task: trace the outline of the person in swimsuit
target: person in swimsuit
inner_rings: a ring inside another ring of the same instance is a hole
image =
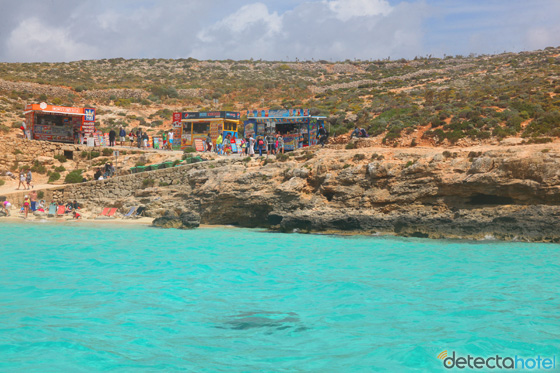
[[[24,197],[24,201],[23,206],[25,215],[25,219],[27,219],[31,203],[31,202],[28,195],[25,195]]]

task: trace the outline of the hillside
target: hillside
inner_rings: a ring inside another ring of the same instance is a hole
[[[135,60],[116,59],[59,63],[0,63],[0,131],[11,136],[18,135],[24,104],[43,101],[60,105],[97,107],[99,125],[105,129],[122,125],[129,128],[141,126],[154,134],[169,125],[174,110],[240,110],[263,108],[311,108],[313,114],[328,115],[331,133],[336,135],[346,133],[356,125],[365,128],[383,144],[395,146],[436,145],[469,145],[494,142],[510,137],[530,142],[546,142],[560,135],[560,48],[550,47],[540,51],[464,57],[458,56],[441,59],[424,57],[411,60],[349,61],[333,63],[326,61],[282,62],[254,61],[215,61],[147,59]]]

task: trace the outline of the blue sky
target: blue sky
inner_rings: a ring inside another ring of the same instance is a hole
[[[0,0],[0,62],[51,62],[122,57],[127,58],[172,58],[229,59],[301,60],[394,59],[433,55],[439,57],[446,55],[492,54],[507,51],[535,50],[551,46],[560,46],[560,0],[331,0],[238,0]]]

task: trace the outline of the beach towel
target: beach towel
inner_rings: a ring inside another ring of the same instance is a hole
[[[65,213],[65,206],[63,205],[59,205],[61,206],[58,206],[56,214],[60,216],[64,215]]]
[[[105,207],[100,215],[101,216],[107,216],[108,212],[109,212],[110,208],[107,207],[106,209]]]
[[[53,218],[56,214],[57,205],[51,203],[49,207],[48,216],[53,216]]]
[[[118,208],[111,208],[107,215],[109,217],[111,217],[116,213],[117,209]]]

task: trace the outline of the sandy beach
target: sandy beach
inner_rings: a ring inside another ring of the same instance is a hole
[[[152,224],[153,218],[143,217],[136,219],[107,218],[99,219],[92,218],[90,219],[73,219],[69,217],[53,218],[37,217],[30,214],[26,220],[22,215],[19,214],[15,215],[13,214],[8,217],[0,217],[0,224],[3,222],[30,222],[53,223],[66,223],[71,222],[79,224],[108,224],[106,223],[121,225],[130,225],[149,226]]]

